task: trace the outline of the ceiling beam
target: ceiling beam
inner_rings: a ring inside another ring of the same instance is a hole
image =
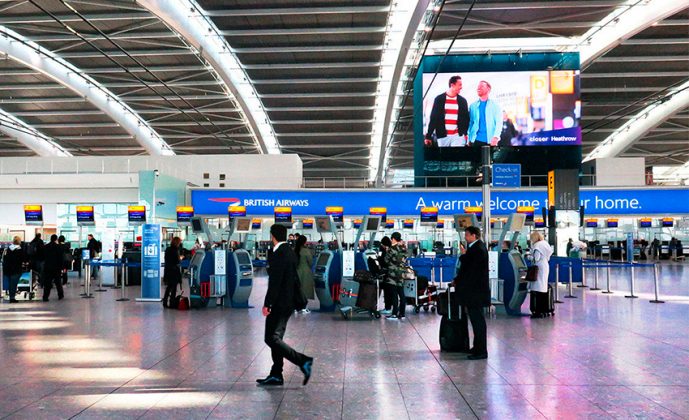
[[[615,63],[638,62],[649,62],[653,63],[662,62],[685,61],[689,61],[689,55],[684,55],[679,54],[675,55],[658,55],[636,56],[607,56],[601,57],[595,60],[595,63]]]
[[[477,2],[474,6],[472,10],[477,11],[492,11],[515,10],[550,9],[559,8],[597,8],[614,7],[620,4],[620,0],[585,0],[555,1],[529,1],[507,2]],[[444,10],[449,11],[465,11],[469,10],[470,5],[462,1],[449,1],[444,5]]]
[[[104,112],[134,138],[153,156],[175,154],[165,142],[147,122],[117,96],[91,77],[84,75],[80,69],[72,65],[51,51],[31,42],[21,35],[5,27],[0,27],[0,51],[9,57],[39,72],[61,84],[88,101],[94,106]]]
[[[119,12],[111,11],[107,13],[92,13],[83,15],[89,20],[94,22],[99,21],[109,22],[116,21],[126,21],[137,20],[156,19],[149,13],[144,11],[140,12]],[[0,17],[0,25],[23,25],[30,24],[34,25],[39,24],[50,24],[54,23],[54,19],[44,14],[39,14],[35,15],[11,16]],[[60,21],[68,23],[78,23],[83,21],[74,14],[57,14],[56,16]]]
[[[294,28],[249,29],[221,30],[218,32],[225,37],[252,37],[275,36],[320,35],[368,34],[381,33],[385,32],[385,26],[375,26],[359,27],[353,26],[331,27],[312,27]]]
[[[264,16],[313,15],[344,14],[348,15],[359,14],[382,13],[388,13],[389,6],[379,6],[325,7],[312,6],[314,7],[295,7],[273,8],[249,9],[243,9],[229,8],[214,10],[206,10],[206,15],[212,17],[227,17]]]
[[[298,53],[327,53],[332,52],[336,53],[345,52],[370,52],[383,50],[383,46],[370,44],[366,45],[335,45],[321,46],[317,45],[311,46],[291,46],[269,47],[249,47],[233,48],[232,51],[237,54],[275,54]],[[265,57],[269,59],[271,57]]]

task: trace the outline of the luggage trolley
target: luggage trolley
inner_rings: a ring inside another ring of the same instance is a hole
[[[18,282],[17,289],[15,297],[18,300],[33,300],[36,296],[38,286],[39,282],[39,276],[37,272],[33,270],[29,270],[29,271],[22,273],[20,278]]]
[[[409,278],[404,278],[404,286],[405,304],[414,306],[415,313],[420,313],[421,307],[426,312],[430,310],[435,313],[436,309],[438,293],[438,289],[436,285],[431,283],[428,278],[424,276],[420,276],[410,268],[408,268]]]
[[[380,319],[381,315],[378,309],[378,300],[380,289],[381,276],[374,276],[369,272],[364,270],[360,270],[355,272],[353,279],[343,279],[341,284],[340,295],[340,311],[344,320],[348,319],[354,314],[369,314],[371,318]]]

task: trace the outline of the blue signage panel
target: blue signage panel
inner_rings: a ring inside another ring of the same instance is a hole
[[[155,300],[159,301],[161,298],[161,277],[160,273],[161,265],[160,247],[161,241],[161,228],[159,224],[144,224],[142,231],[142,258],[141,281],[141,300]]]
[[[630,232],[626,234],[626,256],[627,262],[633,262],[633,253],[634,251],[633,234]]]
[[[493,173],[492,184],[495,187],[514,187],[518,188],[521,187],[521,164],[492,164]]]
[[[354,190],[251,191],[247,190],[192,190],[192,203],[198,215],[226,215],[228,201],[246,206],[248,214],[265,216],[272,215],[275,206],[290,206],[294,215],[306,216],[322,214],[325,207],[333,202],[341,203],[352,216],[368,215],[370,207],[386,207],[389,216],[416,216],[423,207],[438,207],[440,216],[464,213],[464,207],[482,206],[482,195],[480,190],[408,190],[404,191],[388,190]],[[580,190],[580,200],[588,215],[660,215],[689,214],[689,188],[589,189]],[[516,212],[519,206],[530,206],[538,209],[547,205],[547,195],[545,189],[525,189],[521,190],[495,190],[491,192],[491,215],[507,215]]]

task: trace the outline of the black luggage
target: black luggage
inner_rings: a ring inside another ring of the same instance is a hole
[[[554,299],[554,295],[552,287],[549,283],[548,285],[548,289],[546,293],[540,292],[530,292],[530,310],[533,315],[548,316],[553,316],[555,311]]]
[[[377,288],[375,283],[363,283],[359,283],[359,287],[358,294],[356,302],[356,307],[370,311],[377,311],[377,300],[378,302]]]
[[[468,330],[468,323],[465,315],[460,312],[458,305],[455,305],[455,300],[454,293],[445,292],[439,295],[439,299],[438,312],[442,315],[439,334],[439,339],[441,351],[448,352],[467,352],[470,348]]]

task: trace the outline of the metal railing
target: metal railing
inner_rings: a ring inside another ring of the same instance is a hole
[[[385,184],[389,188],[466,188],[479,187],[481,184],[481,177],[474,175],[470,176],[421,176],[409,177],[407,182],[402,184]],[[375,184],[366,178],[346,177],[304,177],[302,183],[302,188],[375,188]],[[521,178],[521,187],[544,187],[547,183],[547,175],[523,175]],[[595,175],[580,175],[580,185],[595,185]],[[493,188],[499,188],[497,185]]]

